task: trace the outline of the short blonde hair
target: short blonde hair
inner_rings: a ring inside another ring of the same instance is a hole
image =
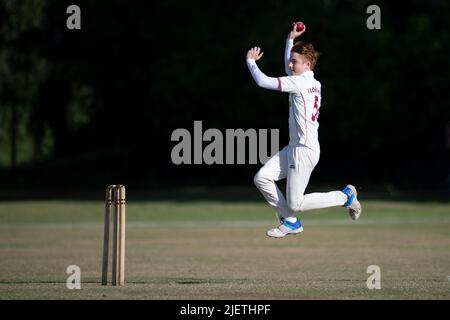
[[[311,65],[310,69],[313,70],[316,63],[320,54],[319,52],[315,50],[312,44],[306,43],[299,41],[292,47],[291,52],[294,52],[304,56],[310,63]]]

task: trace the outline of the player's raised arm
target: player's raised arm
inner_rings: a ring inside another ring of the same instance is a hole
[[[295,41],[293,40],[302,34],[306,31],[306,29],[305,25],[301,22],[293,22],[292,25],[291,30],[288,35],[286,40],[285,51],[284,57],[285,71],[287,75],[292,75],[292,72],[289,67],[291,50]]]
[[[259,47],[254,47],[248,50],[246,58],[247,58],[247,65],[251,74],[258,86],[266,89],[275,90],[279,90],[279,83],[278,79],[266,76],[257,66],[256,61],[260,59],[263,55],[263,53]]]

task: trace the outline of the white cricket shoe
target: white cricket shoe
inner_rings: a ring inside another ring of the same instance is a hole
[[[361,215],[362,209],[360,202],[357,199],[357,193],[356,188],[352,185],[347,185],[342,191],[343,193],[347,195],[347,201],[344,205],[344,207],[349,209],[349,214],[352,219],[355,220],[359,219],[360,215]]]
[[[271,229],[266,232],[267,236],[277,238],[281,238],[287,236],[285,235],[302,233],[303,229],[301,222],[297,218],[295,223],[291,223],[285,220],[284,221],[279,227]]]

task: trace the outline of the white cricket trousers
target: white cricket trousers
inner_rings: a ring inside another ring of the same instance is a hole
[[[319,160],[320,152],[300,145],[294,146],[288,145],[271,158],[265,164],[254,177],[254,183],[264,196],[268,203],[275,208],[279,215],[285,218],[294,216],[296,212],[335,206],[343,206],[347,200],[347,196],[342,191],[335,191],[324,193],[318,193],[304,194],[312,172]],[[279,180],[287,178],[286,187],[286,199],[275,182]]]

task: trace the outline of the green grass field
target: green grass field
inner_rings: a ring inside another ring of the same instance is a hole
[[[275,213],[261,201],[243,202],[217,201],[129,201],[127,207],[126,287],[100,286],[103,225],[103,201],[0,201],[0,299],[270,299],[450,299],[450,204],[371,201],[362,200],[364,211],[360,220],[352,221],[343,208],[334,208],[309,212],[301,215],[305,230],[302,234],[281,239],[265,238],[265,231],[275,225]],[[66,268],[70,265],[77,265],[81,268],[82,290],[66,289]],[[381,269],[381,290],[369,290],[366,286],[368,265],[378,265]]]

